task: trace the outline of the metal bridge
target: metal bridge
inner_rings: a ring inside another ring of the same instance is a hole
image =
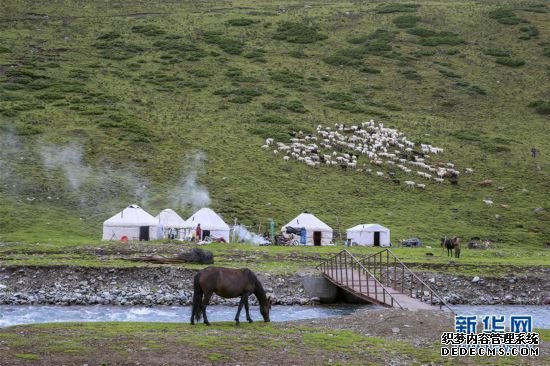
[[[440,310],[453,311],[440,296],[415,274],[388,249],[386,249],[375,254],[360,259],[345,250],[319,264],[317,267],[330,282],[364,300],[384,306],[410,310],[433,309],[438,305]]]

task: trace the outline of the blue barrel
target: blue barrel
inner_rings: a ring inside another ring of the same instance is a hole
[[[301,228],[300,235],[300,244],[304,244],[305,245],[307,241],[307,232],[305,228]]]

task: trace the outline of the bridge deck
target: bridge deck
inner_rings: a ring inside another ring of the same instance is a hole
[[[367,301],[390,307],[401,307],[408,310],[413,310],[428,309],[432,310],[438,308],[429,303],[400,292],[392,287],[382,285],[372,277],[364,273],[354,269],[348,269],[337,267],[324,267],[323,274],[329,281],[342,288]]]

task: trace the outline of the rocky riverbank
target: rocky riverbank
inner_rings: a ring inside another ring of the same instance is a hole
[[[160,305],[190,305],[192,300],[193,278],[194,270],[167,266],[161,267],[106,268],[66,267],[8,267],[0,268],[0,304],[23,305],[39,304],[72,305],[143,305],[147,306]],[[421,278],[447,301],[452,304],[474,304],[478,305],[497,304],[538,305],[550,294],[550,269],[535,276],[518,276],[510,275],[500,278],[458,276],[432,272],[418,273]],[[277,304],[294,305],[304,305],[318,303],[318,298],[304,290],[304,278],[312,274],[300,273],[290,276],[274,275],[267,273],[258,273],[266,291],[273,293]],[[237,304],[239,299],[222,299],[216,296],[211,301],[216,304]]]

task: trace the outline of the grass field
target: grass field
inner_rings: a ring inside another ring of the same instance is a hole
[[[422,331],[422,341],[415,341],[407,337],[377,336],[365,336],[364,330],[339,329],[309,324],[276,323],[268,324],[263,323],[245,324],[238,327],[229,322],[214,323],[212,327],[174,323],[71,323],[13,327],[5,330],[0,330],[0,347],[11,352],[1,354],[0,360],[15,365],[23,364],[80,363],[93,360],[102,365],[117,364],[121,362],[144,362],[151,365],[164,364],[223,364],[239,362],[245,364],[275,363],[309,365],[373,365],[401,363],[406,364],[417,364],[434,363],[440,364],[491,365],[496,362],[500,365],[540,365],[549,356],[543,353],[546,348],[542,348],[540,358],[508,357],[491,358],[485,357],[440,357],[439,352],[440,345],[437,332],[449,325],[436,323],[438,330]],[[548,330],[538,330],[542,343],[548,342]]]
[[[550,35],[549,7],[538,1],[419,1],[407,4],[396,2],[286,2],[208,1],[198,2],[110,1],[85,2],[73,0],[40,2],[15,0],[2,5],[0,21],[0,242],[88,244],[100,237],[102,222],[132,202],[154,214],[169,206],[185,217],[204,204],[212,207],[231,223],[235,218],[252,229],[264,230],[270,217],[280,226],[307,209],[341,232],[359,223],[376,222],[391,228],[393,241],[413,236],[434,244],[442,235],[477,236],[495,241],[505,263],[515,263],[514,252],[520,252],[520,262],[546,263],[547,255],[536,256],[550,239],[549,107],[548,90]],[[267,136],[286,142],[298,131],[313,132],[317,125],[356,124],[373,119],[400,130],[416,143],[429,143],[446,150],[438,159],[475,170],[471,176],[462,175],[457,186],[428,184],[426,191],[407,189],[374,176],[327,167],[311,169],[294,161],[286,162],[259,148]],[[480,261],[500,261],[491,251],[479,255]],[[483,188],[477,182],[491,178],[494,184]],[[536,158],[529,156],[532,145],[540,151]],[[491,208],[482,203],[485,197],[495,201]]]

